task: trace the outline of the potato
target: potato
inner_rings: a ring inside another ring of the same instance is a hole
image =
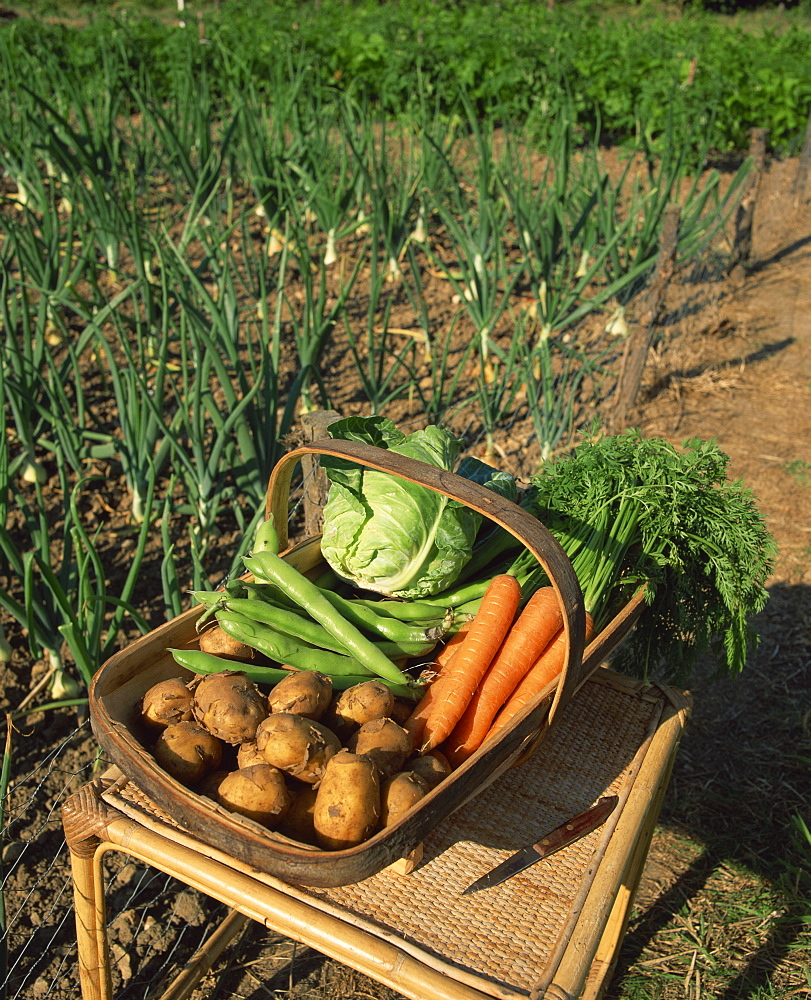
[[[352,847],[368,839],[378,826],[381,811],[380,782],[378,770],[371,759],[363,755],[354,754],[347,750],[342,750],[328,762],[317,792],[313,814],[313,821],[316,839],[321,847],[331,850],[339,850]]]
[[[257,748],[255,740],[252,740],[239,745],[236,759],[238,768],[243,768],[260,763],[266,763],[264,756]]]
[[[415,703],[401,698],[396,698],[392,709],[387,717],[391,718],[400,725],[404,726],[413,712],[415,707]]]
[[[409,809],[423,799],[430,789],[427,781],[416,773],[408,771],[403,771],[392,775],[384,781],[381,791],[381,826],[391,825]]]
[[[353,753],[367,755],[375,762],[382,777],[384,778],[402,769],[403,765],[412,752],[412,744],[410,735],[390,718],[379,718],[363,724],[348,740],[347,747]]]
[[[196,790],[199,795],[205,796],[216,801],[216,793],[219,785],[225,777],[229,775],[232,771],[221,767],[205,775],[201,783],[196,786]]]
[[[154,758],[165,771],[185,785],[190,786],[198,782],[208,773],[218,768],[221,762],[223,747],[222,742],[201,725],[193,721],[184,721],[166,727],[159,735],[153,749]]]
[[[290,807],[285,815],[279,828],[281,833],[296,840],[311,844],[315,842],[314,817],[314,808],[317,795],[317,788],[312,785],[302,785],[300,789],[296,789],[292,794],[292,799]]]
[[[193,696],[184,678],[176,677],[161,681],[153,685],[144,693],[139,706],[141,720],[150,729],[158,730],[182,721],[191,721],[193,717],[192,708]]]
[[[438,749],[424,755],[419,755],[411,758],[404,769],[413,772],[426,780],[430,788],[434,787],[452,773],[452,767],[445,756]]]
[[[341,736],[347,735],[367,722],[389,716],[394,707],[395,698],[390,688],[378,679],[370,679],[347,689],[332,703],[328,715],[322,720]]]
[[[203,651],[219,656],[229,661],[246,662],[253,662],[259,658],[257,651],[227,634],[219,625],[215,624],[204,629],[199,636],[199,648]]]
[[[320,720],[329,706],[332,698],[332,682],[329,677],[316,671],[304,670],[292,672],[272,688],[268,697],[268,705],[272,713],[287,713],[299,715],[316,721]]]
[[[277,767],[299,780],[308,783],[315,783],[321,780],[328,760],[341,749],[340,741],[332,731],[318,722],[290,713],[271,713],[259,726],[256,733],[256,746],[267,762]]]
[[[227,670],[219,673],[203,676],[193,682],[193,710],[195,719],[213,734],[227,743],[240,744],[254,739],[258,725],[269,713],[266,701],[256,685],[241,671]]]
[[[233,771],[220,781],[216,793],[217,802],[230,811],[236,812],[269,828],[276,828],[287,812],[291,803],[291,796],[288,790],[283,773],[278,769],[267,763],[260,763]]]

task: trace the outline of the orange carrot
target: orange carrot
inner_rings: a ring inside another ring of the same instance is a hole
[[[483,597],[478,611],[456,653],[433,686],[437,689],[432,695],[430,688],[424,697],[430,697],[432,704],[425,720],[421,748],[422,752],[435,748],[448,737],[472,698],[475,691],[514,621],[520,602],[520,585],[514,576],[501,574],[491,580]],[[415,711],[420,712],[420,704]]]
[[[465,622],[435,655],[428,667],[426,673],[434,676],[422,697],[404,724],[406,730],[412,738],[412,744],[415,750],[419,749],[423,739],[425,723],[437,701],[441,689],[437,684],[444,670],[450,665],[470,626],[471,622]]]
[[[562,670],[565,658],[566,646],[564,630],[561,628],[514,691],[512,695],[498,713],[483,742],[486,742],[508,725],[525,706],[555,680]],[[590,638],[593,628],[592,616],[586,612],[586,641]]]
[[[537,590],[528,601],[495,656],[467,708],[445,743],[444,750],[454,768],[464,762],[481,744],[498,712],[562,627],[563,615],[556,592],[551,585]]]
[[[464,622],[451,637],[435,654],[432,661],[433,668],[440,671],[446,667],[459,647],[471,625],[472,619],[470,621]]]

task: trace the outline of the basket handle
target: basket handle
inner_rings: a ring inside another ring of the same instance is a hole
[[[296,466],[304,455],[328,455],[396,476],[427,488],[466,505],[502,527],[524,544],[544,568],[560,602],[567,647],[563,670],[549,714],[549,720],[569,702],[579,686],[585,638],[585,612],[581,590],[570,561],[556,539],[540,521],[518,505],[479,484],[448,471],[396,453],[360,442],[322,439],[289,452],[279,460],[271,473],[266,502],[266,517],[273,516],[282,551],[287,545],[288,506],[292,476]]]

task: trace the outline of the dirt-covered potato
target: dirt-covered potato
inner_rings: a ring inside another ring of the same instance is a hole
[[[304,670],[292,672],[272,688],[268,697],[268,705],[272,713],[289,713],[299,715],[316,721],[320,720],[329,706],[332,698],[332,682],[329,677],[316,671]]]
[[[203,651],[231,661],[244,662],[253,662],[260,656],[252,647],[240,642],[229,635],[217,624],[212,624],[201,631],[199,635],[199,648]]]
[[[292,799],[291,804],[279,827],[279,831],[290,838],[306,843],[315,844],[314,809],[318,789],[312,785],[303,785],[292,793]]]
[[[229,775],[233,771],[220,767],[204,776],[202,782],[195,786],[195,791],[199,794],[216,801],[216,795],[219,785],[225,777]]]
[[[313,820],[316,839],[320,846],[329,850],[339,850],[355,846],[368,839],[378,826],[381,811],[380,782],[378,770],[370,758],[343,750],[329,760],[318,789],[313,814]]]
[[[276,828],[290,808],[291,797],[282,772],[268,763],[260,763],[233,771],[220,781],[216,793],[217,802],[227,809],[249,818],[269,828]]]
[[[409,809],[423,799],[430,789],[426,780],[413,772],[403,771],[392,775],[384,781],[381,790],[381,825],[387,826],[392,824]]]
[[[251,740],[239,745],[236,759],[238,768],[243,768],[260,763],[267,763],[264,757],[257,748],[255,740]]]
[[[426,780],[430,788],[434,787],[451,774],[452,768],[447,758],[438,749],[429,753],[412,757],[406,765],[406,769],[413,772]]]
[[[415,705],[414,701],[408,701],[402,698],[396,698],[392,709],[388,716],[400,725],[404,726],[414,711]]]
[[[267,702],[255,684],[241,671],[227,670],[219,673],[206,675],[193,682],[193,710],[195,719],[213,734],[227,743],[236,745],[255,739],[257,725],[268,716]]]
[[[299,780],[308,783],[315,783],[321,780],[327,763],[341,748],[340,740],[332,731],[318,722],[290,713],[271,713],[259,726],[256,733],[256,746],[267,762],[277,767]]]
[[[192,708],[192,694],[185,679],[180,676],[161,681],[153,685],[143,694],[139,707],[141,721],[150,729],[155,730],[163,729],[169,725],[184,721],[191,721],[193,717]]]
[[[348,740],[347,747],[353,753],[367,755],[375,762],[382,778],[388,777],[401,769],[412,751],[411,737],[405,729],[389,718],[378,718],[363,724]]]
[[[395,697],[389,687],[380,680],[370,679],[346,689],[333,702],[323,721],[343,738],[362,725],[373,720],[389,716],[394,707]]]
[[[153,754],[158,764],[168,773],[185,785],[190,786],[196,784],[208,773],[218,768],[222,760],[223,745],[221,741],[198,723],[191,721],[184,721],[169,726],[160,732],[153,749]]]

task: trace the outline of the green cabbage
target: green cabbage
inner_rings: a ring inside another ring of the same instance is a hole
[[[391,596],[414,599],[433,595],[451,586],[471,556],[473,543],[482,520],[481,515],[464,505],[393,475],[361,467],[344,460],[325,456],[321,459],[330,483],[324,514],[322,556],[337,574],[357,586]],[[463,442],[435,424],[407,435],[399,431],[389,419],[378,416],[366,418],[347,418],[330,425],[329,432],[332,438],[362,441],[449,471],[454,471]],[[467,478],[499,478],[502,474],[474,460],[474,472]]]

